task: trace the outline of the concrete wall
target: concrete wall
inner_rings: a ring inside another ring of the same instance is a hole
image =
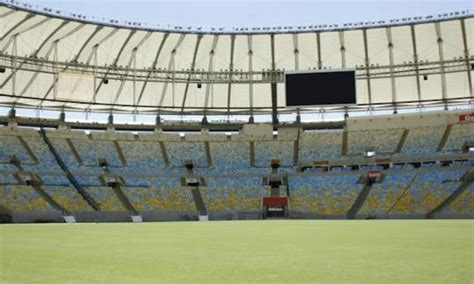
[[[115,222],[132,222],[130,212],[124,211],[99,211],[95,212],[71,212],[78,222],[86,223]],[[39,223],[46,222],[65,223],[60,212],[52,211],[32,211],[28,212],[12,212],[12,223]],[[147,211],[141,213],[144,222],[181,221],[198,221],[198,216],[197,212],[174,211]],[[239,212],[217,211],[208,212],[209,221],[228,220],[258,220],[262,219],[262,212]],[[347,215],[322,215],[314,213],[304,212],[291,212],[288,219],[324,219],[328,220],[347,219]],[[372,219],[426,219],[426,214],[377,214],[369,216]],[[443,213],[434,215],[434,219],[474,219],[474,215],[470,214],[452,214]],[[365,214],[358,214],[355,219],[368,219],[369,215]]]

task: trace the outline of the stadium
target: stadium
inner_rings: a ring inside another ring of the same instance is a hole
[[[471,283],[474,278],[474,115],[473,104],[474,48],[474,15],[464,11],[388,20],[307,26],[233,27],[154,26],[144,23],[95,18],[11,0],[0,1],[0,283],[129,282],[136,283],[231,282],[278,282],[303,283],[324,282]]]

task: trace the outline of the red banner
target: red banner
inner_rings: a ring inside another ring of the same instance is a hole
[[[286,206],[287,204],[287,197],[264,197],[263,200],[263,205],[266,206]]]
[[[459,121],[474,121],[474,113],[469,113],[471,114],[463,114],[459,115]]]

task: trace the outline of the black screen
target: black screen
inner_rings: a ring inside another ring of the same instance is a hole
[[[321,105],[329,105],[336,104],[341,105],[356,104],[355,71],[351,70],[346,71],[315,72],[309,73],[290,73],[285,75],[286,82],[285,86],[286,90],[286,106],[292,106]]]

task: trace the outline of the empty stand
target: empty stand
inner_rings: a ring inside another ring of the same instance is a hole
[[[445,208],[449,206],[452,203],[459,197],[463,195],[463,193],[467,191],[473,182],[474,180],[474,171],[472,170],[468,170],[461,179],[462,182],[457,189],[453,192],[435,208],[429,212],[427,214],[427,218],[429,219],[433,218],[435,214],[440,212]],[[470,204],[473,205],[474,207],[474,204]]]
[[[465,150],[473,140],[473,122],[451,122],[438,125],[390,125],[396,128],[352,128],[324,130],[287,129],[276,135],[245,134],[228,135],[203,133],[180,137],[159,131],[153,134],[132,134],[108,130],[103,132],[95,131],[88,135],[81,131],[64,128],[57,130],[39,131],[29,128],[0,128],[0,213],[13,216],[19,212],[57,212],[81,216],[78,220],[94,220],[92,216],[117,212],[126,217],[130,214],[148,216],[154,220],[167,215],[171,218],[192,219],[209,213],[210,219],[237,219],[249,214],[258,219],[264,214],[263,197],[288,198],[289,215],[293,218],[418,218],[444,216],[472,216],[473,189],[463,176],[473,166],[473,155]],[[370,185],[361,181],[360,177],[373,170],[383,170],[384,179]],[[196,177],[200,186],[189,186],[181,181],[182,177]],[[35,177],[39,184],[21,182],[24,176]],[[104,179],[112,177],[120,181],[120,186],[107,183]],[[381,156],[367,157],[363,154],[369,148]],[[195,167],[188,171],[183,165],[189,162]]]

